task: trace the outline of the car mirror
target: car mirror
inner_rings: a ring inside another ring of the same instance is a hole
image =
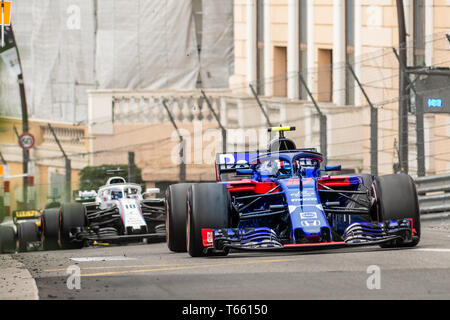
[[[156,194],[160,193],[160,188],[147,188],[145,193],[148,194]]]
[[[325,166],[324,172],[325,171],[341,171],[342,169],[341,165],[337,165],[335,166]]]
[[[253,170],[251,169],[236,169],[236,175],[238,176],[247,175],[251,175],[253,174]]]

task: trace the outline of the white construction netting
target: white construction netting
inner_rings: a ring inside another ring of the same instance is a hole
[[[191,89],[200,86],[206,88],[224,88],[228,86],[228,78],[233,72],[233,0],[19,0],[13,1],[12,22],[22,62],[30,118],[71,122],[75,123],[87,120],[87,89]],[[0,61],[0,115],[21,116],[19,91],[16,79],[10,75],[6,65]],[[193,11],[193,1],[201,1],[201,30],[196,30],[195,16],[199,13]],[[201,42],[201,50],[197,49]]]

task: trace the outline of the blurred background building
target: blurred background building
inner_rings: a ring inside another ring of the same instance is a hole
[[[187,0],[141,0],[137,1],[115,0],[52,0],[46,1],[22,0],[13,2],[12,18],[16,40],[20,51],[26,85],[29,114],[31,118],[48,119],[75,123],[87,121],[87,89],[168,89],[221,88],[228,87],[228,77],[233,73],[233,0],[217,1]],[[0,68],[0,115],[20,116],[20,97],[15,79],[10,78],[7,68],[3,64]]]
[[[365,96],[365,92],[377,114],[376,168],[378,175],[399,172],[399,104],[408,100],[408,173],[418,176],[418,148],[416,114],[419,99],[411,88],[403,95],[399,94],[400,65],[393,48],[400,51],[396,0],[233,0],[148,0],[144,1],[106,0],[77,0],[45,1],[23,0],[14,2],[13,23],[22,58],[30,118],[70,127],[73,132],[83,132],[82,142],[68,156],[80,165],[122,164],[128,162],[128,152],[134,152],[136,165],[141,168],[144,181],[162,188],[177,181],[209,181],[215,179],[214,154],[223,150],[264,149],[267,141],[265,112],[273,125],[294,125],[298,130],[290,135],[300,147],[314,147],[327,154],[329,164],[342,164],[346,172],[373,172],[371,146],[372,109]],[[406,30],[407,68],[439,69],[445,73],[450,64],[450,43],[447,37],[450,32],[450,2],[443,0],[403,0]],[[425,175],[450,173],[450,116],[446,114],[425,113],[423,128]],[[20,100],[16,81],[10,77],[4,65],[0,64],[0,112],[2,116],[20,118]],[[0,142],[0,150],[8,161],[21,161],[8,153],[14,140]],[[48,170],[64,170],[64,158],[56,155]],[[36,184],[50,181],[43,178],[47,169],[35,169]],[[185,165],[178,165],[180,136],[183,140]],[[409,74],[408,79],[418,85],[428,74]],[[325,130],[321,130],[321,117],[316,108],[327,118]],[[222,142],[222,128],[227,129],[226,144]],[[448,91],[449,83],[443,81],[440,90]],[[64,147],[71,148],[69,140],[61,142]],[[325,150],[322,137],[325,131],[327,141]],[[37,144],[35,159],[41,146]],[[315,107],[307,88],[316,102]]]
[[[288,105],[297,100],[298,107],[287,117],[291,122],[300,124],[297,138],[302,146],[317,145],[319,141],[312,139],[316,126],[309,96],[298,78],[302,75],[324,113],[328,115],[328,153],[330,161],[343,163],[345,167],[365,171],[369,170],[370,131],[369,127],[370,113],[368,103],[346,64],[350,64],[371,101],[378,110],[378,159],[379,173],[390,173],[397,160],[399,89],[399,63],[392,49],[399,46],[396,0],[376,1],[334,0],[324,1],[294,0],[277,1],[263,0],[243,0],[234,2],[235,24],[235,72],[230,78],[230,89],[234,92],[251,93],[247,84],[253,84],[268,106],[277,104]],[[446,36],[450,31],[450,24],[447,18],[450,13],[449,1],[427,0],[403,0],[406,28],[407,66],[450,67],[450,45]],[[450,171],[450,120],[448,115],[436,115],[426,114],[424,122],[426,158],[425,162],[427,174],[443,173]],[[417,165],[414,107],[413,102],[409,119],[409,166],[411,174],[416,175]],[[447,91],[450,83],[442,84]]]
[[[228,87],[228,77],[232,74],[234,61],[233,48],[233,0],[218,1],[186,0],[142,0],[136,1],[114,0],[52,0],[46,1],[25,0],[12,2],[12,22],[22,64],[30,122],[30,131],[37,136],[37,142],[31,151],[30,172],[34,177],[34,194],[41,194],[36,206],[42,207],[48,197],[54,196],[54,190],[64,184],[57,176],[65,171],[65,160],[52,136],[48,136],[47,122],[52,124],[73,165],[72,191],[77,189],[78,170],[89,164],[87,160],[97,163],[86,153],[95,137],[89,136],[85,130],[88,124],[88,90],[119,89],[124,90],[222,88]],[[3,124],[0,151],[9,167],[10,175],[15,175],[21,168],[21,149],[12,130],[14,123],[20,132],[21,103],[17,78],[10,75],[7,65],[2,62],[0,66],[0,116]],[[125,150],[125,158],[105,158],[105,163],[123,163],[129,150]],[[22,178],[11,179],[11,189],[21,189]],[[12,210],[20,199],[11,190],[10,194]],[[105,148],[122,144],[113,138],[110,146],[106,143]],[[47,148],[57,150],[56,154],[47,152]],[[167,128],[166,136],[172,130],[170,126],[162,126]],[[150,132],[150,137],[158,129],[154,128]],[[64,199],[63,189],[58,195]],[[104,120],[90,119],[97,123]],[[93,106],[94,110],[103,106]]]

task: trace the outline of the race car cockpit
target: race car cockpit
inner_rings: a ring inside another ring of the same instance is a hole
[[[118,200],[123,198],[123,194],[122,190],[118,189],[114,189],[112,190],[111,191],[111,199],[114,200]]]
[[[138,193],[139,192],[137,188],[128,187],[124,189],[125,198],[132,199],[136,199],[136,197]]]
[[[269,158],[263,160],[254,167],[254,170],[258,172],[261,176],[270,177],[284,178],[292,176],[292,167],[290,162],[285,160],[281,160],[273,158]]]

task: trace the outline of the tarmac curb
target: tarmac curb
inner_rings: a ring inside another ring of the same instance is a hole
[[[0,300],[38,300],[39,298],[37,286],[35,281],[24,265],[14,259],[8,254],[0,255]]]

